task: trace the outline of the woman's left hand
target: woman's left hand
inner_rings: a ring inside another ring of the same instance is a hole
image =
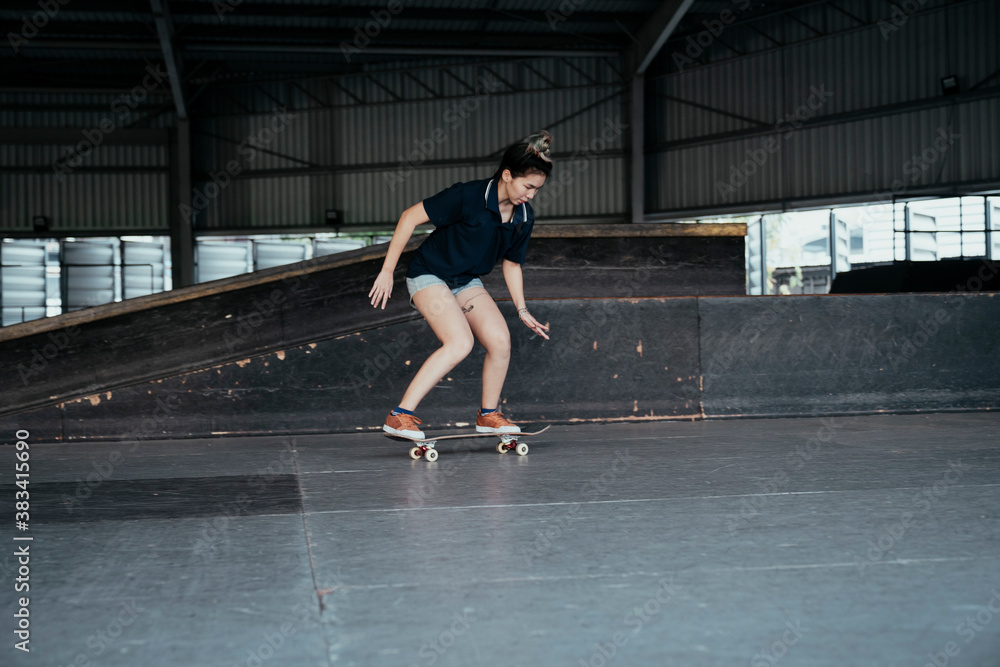
[[[523,309],[518,312],[519,319],[530,329],[540,336],[547,340],[549,340],[547,333],[549,330],[549,325],[544,325],[537,321],[526,309]]]

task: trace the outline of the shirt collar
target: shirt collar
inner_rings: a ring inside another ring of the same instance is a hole
[[[494,179],[490,179],[487,184],[484,199],[486,208],[494,212],[500,217],[498,194],[498,188],[494,187]],[[526,203],[523,203],[514,209],[512,218],[508,224],[512,224],[525,221],[527,217]],[[520,220],[518,218],[520,213]]]

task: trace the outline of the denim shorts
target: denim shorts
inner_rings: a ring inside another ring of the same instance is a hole
[[[422,289],[435,285],[443,285],[447,287],[447,283],[443,279],[431,274],[424,274],[414,278],[406,277],[406,283],[410,296],[410,306],[416,308],[413,302],[413,295]],[[452,293],[456,295],[465,290],[476,287],[485,287],[479,278],[475,278],[467,284],[455,288],[451,288]]]

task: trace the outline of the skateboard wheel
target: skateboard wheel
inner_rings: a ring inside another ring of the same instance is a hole
[[[515,447],[515,452],[520,456],[525,456],[528,452],[528,448],[527,444],[523,443],[517,443]]]
[[[506,445],[503,441],[502,441],[497,444],[496,448],[497,452],[503,454],[507,453],[508,449]]]
[[[420,447],[414,446],[409,450],[409,454],[411,459],[416,460],[420,459],[423,453]]]
[[[429,462],[435,462],[438,458],[438,452],[432,448],[428,448],[424,454],[424,458]]]

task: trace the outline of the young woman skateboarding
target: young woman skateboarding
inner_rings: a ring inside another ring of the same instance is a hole
[[[505,319],[478,277],[490,273],[500,259],[507,287],[522,324],[547,340],[548,327],[532,317],[525,304],[521,267],[535,219],[529,202],[543,185],[551,170],[550,150],[551,136],[542,131],[508,147],[493,178],[457,184],[404,210],[392,237],[382,269],[369,294],[372,306],[384,308],[393,290],[393,272],[405,246],[417,226],[431,221],[436,227],[415,252],[407,272],[406,282],[413,304],[425,318],[442,344],[421,366],[397,407],[390,412],[382,429],[390,434],[419,439],[425,437],[413,412],[432,388],[472,351],[476,339],[487,349],[483,368],[481,408],[477,416],[476,431],[482,433],[517,433],[521,430],[499,411],[499,402],[510,359],[510,335]]]

